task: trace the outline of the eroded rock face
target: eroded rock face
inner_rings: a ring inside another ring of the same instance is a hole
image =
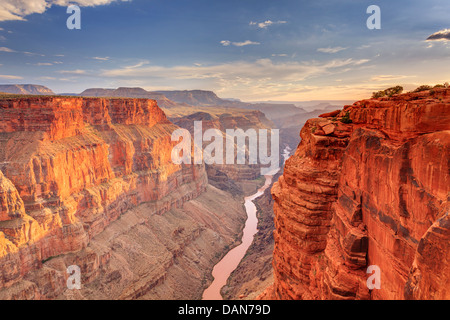
[[[207,178],[204,166],[178,166],[171,162],[171,150],[176,143],[171,141],[171,134],[177,127],[168,121],[164,113],[153,100],[137,99],[68,98],[54,97],[34,97],[0,99],[0,294],[1,298],[40,299],[57,297],[65,288],[66,273],[57,274],[54,269],[43,266],[46,261],[60,255],[83,252],[81,256],[75,256],[74,261],[88,261],[93,278],[104,262],[110,258],[107,252],[103,255],[97,251],[88,247],[94,237],[129,210],[147,202],[155,203],[147,214],[162,214],[200,195],[206,189]],[[89,255],[90,250],[94,250],[95,256]]]
[[[172,117],[171,121],[177,125],[186,129],[194,136],[194,126],[195,122],[201,122],[202,134],[209,129],[215,129],[219,130],[225,139],[230,138],[226,135],[227,130],[237,130],[241,129],[245,132],[250,129],[255,131],[258,135],[261,128],[270,131],[274,126],[272,122],[266,118],[262,112],[254,110],[233,110],[232,113],[224,112],[216,113],[200,112],[196,112],[187,116],[179,117]],[[220,188],[231,180],[235,181],[250,180],[258,178],[261,173],[261,166],[258,164],[248,164],[248,154],[246,151],[246,164],[231,165],[226,163],[226,158],[224,157],[221,164],[206,165],[206,169],[211,183]],[[203,141],[204,150],[212,141]],[[236,152],[237,146],[235,143],[235,159],[234,163],[237,163]],[[224,141],[223,149],[226,154],[226,143]],[[246,141],[245,147],[248,151],[249,142]],[[270,138],[269,140],[268,148],[270,148]]]
[[[274,284],[261,298],[291,299],[450,299],[450,226],[449,219],[450,175],[450,89],[436,89],[426,92],[405,94],[388,98],[361,101],[347,107],[339,114],[327,115],[323,118],[309,120],[301,131],[302,141],[295,154],[287,162],[283,175],[273,187],[275,221]],[[366,272],[369,265],[377,265],[381,271],[381,289],[369,290],[366,283],[368,276]],[[353,123],[345,124],[338,120],[347,115]]]

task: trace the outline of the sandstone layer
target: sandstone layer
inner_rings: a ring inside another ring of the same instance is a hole
[[[287,162],[283,175],[272,189],[275,215],[274,283],[260,298],[291,299],[450,299],[450,219],[449,215],[450,179],[450,89],[436,89],[431,91],[398,95],[388,98],[364,100],[345,107],[341,112],[327,115],[323,118],[308,120],[301,132],[302,141],[295,153]],[[367,285],[367,268],[372,265],[380,267],[382,288],[370,290]]]
[[[169,122],[154,100],[138,99],[67,98],[56,97],[11,97],[0,99],[0,296],[4,298],[27,299],[51,299],[63,293],[68,274],[47,266],[55,257],[66,256],[83,266],[87,282],[98,277],[104,264],[111,259],[111,251],[96,248],[94,238],[101,235],[113,223],[130,210],[146,203],[152,203],[145,215],[162,215],[201,195],[206,190],[207,178],[204,166],[178,166],[171,162],[171,151],[176,142],[171,142],[171,133],[178,127]],[[113,297],[130,298],[133,294],[127,295],[125,291]]]

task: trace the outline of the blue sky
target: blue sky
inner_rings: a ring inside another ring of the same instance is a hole
[[[292,101],[326,99],[357,99],[367,97],[373,91],[400,84],[409,90],[421,84],[432,84],[450,81],[450,41],[424,41],[432,34],[450,28],[450,0],[406,1],[366,0],[316,1],[288,0],[163,0],[91,0],[70,1],[64,0],[3,0],[0,4],[0,83],[30,83],[46,85],[56,92],[79,92],[91,87],[139,86],[149,90],[192,89],[214,90],[219,96],[226,98],[239,98],[246,101],[265,100]],[[78,4],[81,9],[81,30],[68,30],[66,26],[67,15],[66,10],[69,3]],[[381,8],[381,30],[369,30],[366,25],[368,6],[374,4]]]

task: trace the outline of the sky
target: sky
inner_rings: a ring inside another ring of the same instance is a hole
[[[435,84],[450,81],[450,0],[339,0],[147,0],[0,0],[0,84],[42,84],[59,93],[79,93],[88,88],[142,87],[148,90],[212,90],[223,98],[236,98],[246,101],[260,101],[353,100],[370,97],[371,93],[395,85],[403,85],[408,91],[422,84]],[[81,30],[68,30],[66,22],[71,15],[66,12],[68,4],[77,4],[81,10]],[[366,9],[371,5],[378,5],[381,11],[381,29],[368,29],[366,21],[372,15]]]

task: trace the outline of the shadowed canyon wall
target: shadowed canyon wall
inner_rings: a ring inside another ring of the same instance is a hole
[[[436,89],[431,91],[399,95],[388,98],[364,100],[345,107],[342,111],[329,114],[308,121],[301,131],[302,141],[294,155],[287,161],[284,173],[272,189],[275,216],[274,283],[260,298],[291,299],[450,299],[450,218],[449,214],[450,178],[450,89]],[[366,283],[368,276],[366,272],[369,265],[377,265],[381,271],[381,289],[369,290]]]

